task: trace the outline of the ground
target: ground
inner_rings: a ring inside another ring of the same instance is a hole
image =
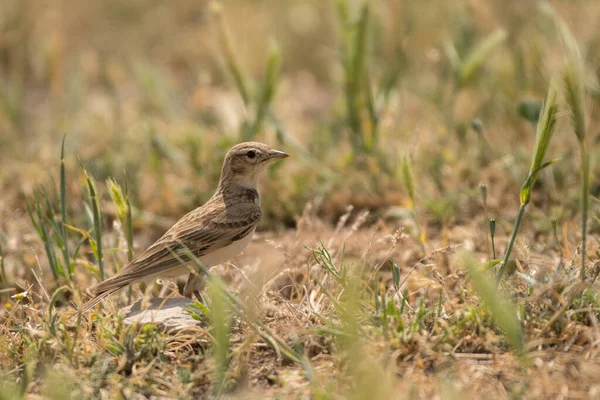
[[[600,336],[598,181],[598,117],[600,44],[596,28],[600,7],[594,0],[575,2],[453,0],[445,2],[333,1],[182,1],[175,3],[52,0],[33,8],[29,1],[5,0],[0,21],[0,398],[463,398],[599,398]],[[185,280],[159,281],[123,290],[86,315],[74,314],[96,282],[115,273],[168,229],[178,218],[207,200],[215,189],[225,151],[235,143],[257,139],[291,155],[268,170],[260,183],[263,217],[251,244],[239,257],[210,271],[203,299],[196,303],[198,328],[166,331],[157,325],[126,326],[117,311],[140,298],[179,295]]]

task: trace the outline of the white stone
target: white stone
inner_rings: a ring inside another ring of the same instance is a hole
[[[147,308],[142,310],[141,306],[142,300],[139,300],[130,306],[123,308],[118,312],[126,317],[124,321],[125,325],[141,324],[153,324],[165,327],[171,329],[182,329],[201,326],[201,321],[192,318],[188,310],[195,310],[191,306],[194,301],[188,298],[153,298],[148,301]]]

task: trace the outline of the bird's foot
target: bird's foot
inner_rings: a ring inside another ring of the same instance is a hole
[[[200,301],[202,300],[201,292],[203,292],[205,285],[205,281],[204,277],[198,274],[194,273],[190,273],[189,277],[184,287],[183,292],[184,297],[191,298],[195,298]]]

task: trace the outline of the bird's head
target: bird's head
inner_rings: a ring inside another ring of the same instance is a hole
[[[234,183],[247,188],[256,188],[258,180],[258,178],[267,165],[276,160],[288,157],[286,153],[273,149],[267,145],[257,142],[244,142],[236,145],[229,150],[225,157],[222,170],[220,183],[221,187],[225,183]]]

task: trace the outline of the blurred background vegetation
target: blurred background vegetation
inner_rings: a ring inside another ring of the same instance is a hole
[[[319,215],[332,219],[340,215],[348,204],[377,211],[412,207],[402,183],[402,158],[409,157],[415,177],[418,205],[435,225],[468,219],[474,202],[480,203],[478,184],[487,183],[491,208],[518,205],[518,198],[502,193],[515,193],[527,171],[536,129],[527,118],[535,120],[550,78],[562,65],[562,46],[552,20],[540,1],[373,1],[365,4],[357,1],[190,1],[160,2],[147,0],[90,2],[2,0],[0,18],[0,184],[7,209],[23,208],[23,194],[31,194],[37,185],[57,176],[61,137],[66,134],[66,160],[69,171],[78,170],[78,158],[99,182],[113,176],[129,189],[134,208],[156,215],[175,217],[208,199],[218,178],[221,160],[229,145],[252,137],[288,151],[294,156],[263,181],[266,216],[263,227],[282,223],[290,227],[309,201]],[[600,8],[596,1],[551,1],[573,31],[586,57],[590,97],[597,98],[600,49],[595,27]],[[549,152],[562,158],[551,176],[545,175],[539,184],[552,186],[539,201],[549,201],[558,217],[563,217],[570,200],[577,205],[577,185],[573,174],[577,145],[568,134],[559,134],[565,121],[559,121],[559,133]],[[592,183],[599,155],[592,153]],[[68,190],[77,194],[80,182],[70,182]]]

